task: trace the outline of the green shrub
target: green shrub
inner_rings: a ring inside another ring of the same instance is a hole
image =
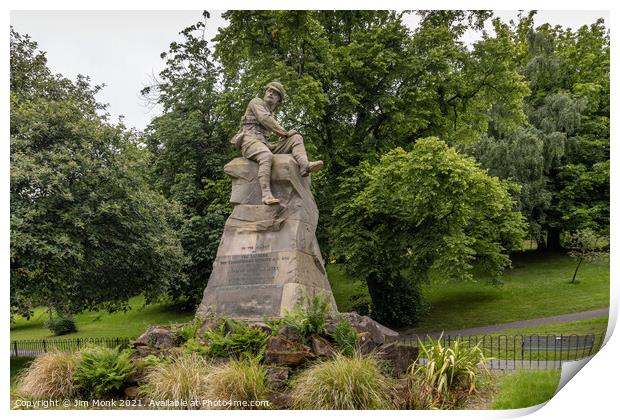
[[[45,321],[44,326],[50,330],[53,334],[57,336],[67,334],[73,332],[77,332],[77,328],[75,322],[72,317],[66,316],[57,316],[59,317],[49,319]]]
[[[147,355],[146,357],[138,359],[134,363],[136,369],[140,369],[151,368],[160,364],[165,363],[170,363],[171,359],[168,357],[159,357],[155,355]]]
[[[333,340],[335,341],[336,347],[341,353],[347,356],[352,356],[358,347],[358,340],[359,340],[357,331],[351,327],[348,319],[345,319],[337,325],[333,334],[332,335]]]
[[[461,390],[470,393],[475,392],[477,382],[481,371],[488,373],[486,366],[486,359],[481,349],[478,345],[471,347],[464,347],[460,341],[456,340],[448,346],[442,345],[441,338],[435,340],[429,338],[430,343],[426,345],[420,342],[418,360],[425,359],[425,364],[416,362],[410,368],[410,376],[415,384],[419,380],[423,381],[431,387],[444,405],[453,403]]]
[[[194,320],[186,324],[181,328],[175,332],[175,343],[180,346],[187,342],[189,340],[195,338],[198,331],[200,327],[200,323],[196,318]]]
[[[186,341],[183,345],[183,349],[189,352],[192,352],[197,353],[203,355],[211,355],[211,351],[204,345],[194,338],[190,338],[190,339]]]
[[[153,367],[148,373],[146,377],[146,384],[140,387],[140,393],[153,400],[161,401],[166,400],[183,401],[202,400],[207,398],[207,380],[208,374],[212,367],[210,363],[203,357],[196,353],[181,353],[172,357],[170,363],[160,363]],[[191,409],[200,407],[194,407],[189,404],[183,408]]]
[[[16,394],[23,398],[42,399],[46,399],[67,398],[75,395],[75,388],[73,380],[73,376],[76,368],[76,355],[73,353],[67,353],[56,351],[39,356],[26,368],[18,374],[16,389]]]
[[[303,409],[385,409],[392,408],[391,397],[393,390],[391,381],[382,374],[380,368],[378,360],[373,356],[362,356],[356,352],[351,358],[338,354],[334,359],[318,363],[303,371],[299,375],[293,382],[291,395],[293,407]]]
[[[308,337],[314,334],[321,335],[325,335],[325,322],[327,317],[331,311],[331,305],[324,294],[318,294],[309,299],[307,296],[302,296],[297,303],[292,311],[286,314],[284,318],[284,323],[289,325],[298,330],[303,337]]]
[[[227,319],[223,319],[219,326],[213,330],[207,330],[204,335],[207,346],[207,355],[217,357],[224,357],[239,356],[243,354],[255,356],[260,355],[264,352],[269,335],[257,328],[252,328],[243,322]]]
[[[79,353],[78,360],[78,364],[74,376],[77,386],[82,394],[96,398],[104,398],[118,393],[126,384],[127,379],[133,372],[135,368],[131,360],[132,350],[124,350],[122,351],[118,348],[112,349],[101,347],[91,347],[83,350]]]
[[[268,395],[269,389],[266,379],[267,375],[265,368],[260,364],[258,358],[252,358],[244,357],[238,360],[232,360],[228,363],[213,367],[210,372],[207,379],[207,394],[209,399],[213,401],[257,401],[266,400]],[[213,407],[216,408],[244,408],[248,409],[265,408],[259,407],[227,406],[229,407]]]

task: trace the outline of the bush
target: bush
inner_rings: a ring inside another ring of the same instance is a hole
[[[76,355],[73,353],[65,353],[56,351],[39,356],[24,370],[18,375],[16,390],[16,394],[25,398],[40,399],[49,399],[66,398],[75,395],[75,388],[73,380],[73,376],[76,368]]]
[[[50,330],[54,335],[58,336],[66,334],[73,332],[77,332],[77,328],[75,322],[72,317],[64,316],[57,316],[59,317],[49,319],[45,321],[44,326]]]
[[[146,376],[146,384],[140,387],[141,393],[151,399],[161,401],[166,400],[183,401],[202,400],[207,398],[207,381],[208,373],[212,367],[208,361],[200,355],[195,353],[182,353],[173,357],[170,363],[161,363],[154,366]],[[187,409],[195,408],[188,404]]]
[[[202,355],[207,356],[211,355],[211,352],[208,347],[207,347],[194,338],[191,338],[183,344],[183,348],[185,351],[197,353]]]
[[[358,334],[356,330],[352,328],[350,324],[348,319],[345,319],[337,325],[333,334],[332,335],[333,340],[335,341],[336,347],[341,353],[347,356],[352,356],[358,347]]]
[[[194,320],[186,324],[181,328],[175,332],[175,343],[180,346],[187,342],[189,340],[195,338],[196,335],[200,327],[200,322],[195,319]]]
[[[79,353],[78,360],[78,364],[74,376],[75,380],[80,392],[90,397],[99,398],[107,397],[118,393],[126,384],[127,379],[133,372],[135,368],[131,360],[132,350],[124,350],[122,351],[118,348],[112,349],[101,347],[91,347],[83,350]]]
[[[293,327],[304,337],[308,337],[314,334],[321,335],[325,335],[325,324],[326,318],[330,313],[332,308],[326,297],[322,294],[318,294],[309,299],[307,296],[302,296],[291,312],[284,317],[284,323]]]
[[[392,408],[390,397],[393,389],[390,380],[381,373],[378,360],[373,356],[362,356],[357,352],[351,358],[338,354],[334,359],[318,363],[304,371],[293,381],[291,396],[293,407],[303,409],[385,409]]]
[[[244,354],[246,355],[255,356],[263,354],[264,352],[269,335],[257,328],[252,328],[245,323],[228,319],[224,319],[217,329],[205,331],[204,337],[207,345],[206,350],[207,355],[215,357],[237,357]]]
[[[430,386],[442,406],[453,404],[459,397],[459,393],[464,391],[470,394],[476,390],[476,385],[481,371],[488,373],[486,366],[486,358],[478,345],[468,348],[463,346],[459,340],[454,341],[450,346],[441,345],[441,338],[435,340],[429,338],[430,343],[426,345],[420,342],[418,359],[425,359],[425,363],[420,365],[417,361],[410,368],[410,376],[412,383],[417,384],[421,381]]]
[[[269,390],[266,380],[267,374],[265,368],[259,363],[258,358],[249,358],[245,357],[238,360],[232,360],[228,363],[214,367],[208,375],[207,394],[209,399],[213,401],[217,400],[224,401],[257,401],[266,400]],[[230,406],[224,408],[241,408],[254,409],[263,407],[240,407]]]

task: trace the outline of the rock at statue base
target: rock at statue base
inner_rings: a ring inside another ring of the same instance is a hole
[[[296,160],[289,154],[275,154],[273,160],[271,176],[271,187],[273,195],[280,200],[280,204],[264,205],[258,180],[258,163],[244,158],[235,158],[223,168],[233,180],[231,199],[233,210],[226,223],[212,271],[202,301],[197,310],[197,316],[204,318],[212,314],[247,320],[259,320],[284,316],[287,310],[291,310],[302,296],[311,297],[322,293],[331,304],[333,311],[337,309],[326,274],[318,243],[315,235],[318,219],[318,210],[310,189],[310,177],[301,177]]]

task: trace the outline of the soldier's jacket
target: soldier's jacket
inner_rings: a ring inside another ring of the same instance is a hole
[[[256,97],[251,100],[248,105],[244,114],[241,119],[241,129],[229,140],[239,151],[242,146],[254,141],[259,141],[266,144],[269,144],[269,136],[273,133],[285,138],[287,132],[284,128],[280,126],[273,116],[267,105],[262,98]]]

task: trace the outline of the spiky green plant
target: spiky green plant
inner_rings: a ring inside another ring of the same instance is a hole
[[[429,344],[425,344],[419,341],[419,351],[418,360],[410,368],[410,374],[421,378],[443,397],[448,397],[450,392],[457,387],[464,388],[470,393],[475,392],[477,380],[481,372],[488,373],[486,365],[486,358],[478,344],[471,347],[465,347],[460,340],[456,340],[447,346],[441,344],[441,337],[436,340],[428,337]]]
[[[303,337],[309,337],[314,334],[323,335],[326,333],[325,327],[326,319],[332,309],[327,297],[323,294],[318,294],[312,297],[302,295],[292,310],[285,315],[284,319],[284,323],[289,325],[298,330]]]

